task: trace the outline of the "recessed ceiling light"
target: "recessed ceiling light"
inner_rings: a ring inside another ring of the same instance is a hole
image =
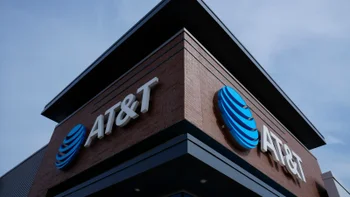
[[[133,189],[137,192],[140,192],[140,189],[138,188]]]
[[[201,179],[200,182],[201,183],[203,184],[207,182],[207,180],[205,179]]]

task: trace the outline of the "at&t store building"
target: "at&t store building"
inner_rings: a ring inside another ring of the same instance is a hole
[[[251,196],[303,196],[308,197],[327,196],[317,160],[310,150],[326,144],[324,138],[207,6],[200,0],[166,0],[161,2],[115,43],[44,108],[43,115],[57,122],[57,125],[43,155],[28,196],[126,196],[196,196],[200,197]]]

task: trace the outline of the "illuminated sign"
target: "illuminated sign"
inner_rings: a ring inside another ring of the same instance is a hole
[[[58,169],[65,169],[74,159],[77,155],[85,139],[86,129],[82,124],[79,124],[74,127],[71,130],[68,134],[64,139],[56,155],[56,162],[55,164]]]
[[[135,94],[129,94],[121,101],[117,103],[110,108],[103,114],[101,114],[97,117],[84,145],[85,147],[89,147],[95,138],[102,139],[104,135],[108,135],[112,133],[113,126],[115,125],[119,127],[122,127],[128,124],[132,119],[136,119],[139,115],[136,111],[140,103],[136,98]],[[78,153],[85,139],[86,129],[82,124],[78,124],[71,130],[65,138],[62,144],[59,148],[58,152],[56,156],[56,167],[59,169],[63,169],[67,167],[74,159]],[[154,78],[147,82],[143,85],[137,89],[136,94],[142,94],[140,113],[145,113],[149,110],[150,96],[151,90],[159,81],[158,77],[154,77]],[[106,122],[105,117],[107,117]]]
[[[264,124],[263,127],[261,138],[261,151],[263,152],[267,152],[267,151],[271,152],[273,159],[281,165],[286,166],[288,171],[293,175],[295,175],[301,180],[305,182],[307,182],[306,181],[303,170],[301,165],[302,161],[300,157],[287,146],[289,145],[282,143],[282,142],[275,134],[269,131],[267,127]]]
[[[135,119],[140,115],[136,113],[136,110],[139,105],[139,101],[136,100],[136,96],[133,94],[129,94],[121,101],[117,103],[106,111],[104,114],[100,114],[96,119],[84,146],[89,147],[94,138],[103,139],[104,135],[108,135],[112,133],[112,129],[114,124],[117,126],[122,127],[128,124],[131,119]],[[148,111],[149,107],[150,96],[151,88],[155,86],[158,83],[159,79],[155,77],[137,89],[137,94],[143,93],[142,94],[141,108],[140,112],[145,113]],[[105,121],[105,116],[108,116],[107,123],[108,124],[104,125]]]
[[[217,96],[217,105],[221,115],[221,117],[229,133],[235,141],[240,147],[248,150],[257,147],[259,140],[259,133],[251,111],[243,99],[236,90],[228,86],[225,86],[218,91]],[[306,182],[302,167],[302,159],[294,152],[273,133],[269,131],[267,127],[264,124],[260,138],[260,148],[263,153],[269,151],[272,155],[273,159],[281,165],[286,167],[291,174],[296,176],[302,181]]]
[[[220,110],[222,115],[222,119],[224,120],[226,126],[230,132],[233,137],[240,146],[246,149],[251,149],[256,147],[259,141],[259,134],[256,128],[256,124],[252,114],[250,110],[241,96],[231,87],[225,86],[218,92],[218,106]]]

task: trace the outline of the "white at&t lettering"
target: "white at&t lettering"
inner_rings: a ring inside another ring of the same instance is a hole
[[[282,150],[283,144],[282,142],[274,133],[270,132],[271,137],[273,141],[274,141],[277,148],[278,155],[280,159],[281,165],[284,166],[285,166],[285,160],[281,158],[283,158],[283,155]]]
[[[90,132],[89,137],[88,137],[84,146],[86,147],[90,146],[92,139],[98,137],[100,139],[102,139],[104,136],[104,117],[103,115],[99,115],[96,119],[94,124]]]
[[[139,104],[138,100],[137,102],[136,100],[136,96],[133,94],[128,94],[124,99],[121,104],[121,110],[117,116],[116,121],[116,125],[122,127],[128,124],[131,119],[135,119],[139,116],[135,111]]]
[[[141,92],[143,93],[142,97],[141,112],[142,113],[146,113],[148,111],[149,107],[150,94],[151,88],[155,86],[159,81],[160,80],[156,77],[155,77],[139,88],[138,87],[137,93],[139,94]]]
[[[108,115],[108,120],[106,125],[105,134],[107,135],[111,134],[115,117],[116,112],[120,110],[121,104],[121,102],[119,102],[113,106],[106,111],[105,114],[106,115]]]
[[[108,135],[112,133],[114,122],[117,126],[122,127],[128,124],[131,119],[135,119],[140,115],[136,113],[136,110],[139,105],[139,101],[136,100],[136,96],[133,94],[129,94],[122,101],[117,103],[106,111],[104,115],[102,114],[97,117],[89,135],[84,146],[89,147],[91,143],[95,138],[102,139],[104,136],[104,134]],[[146,113],[149,108],[150,96],[151,88],[155,86],[159,81],[158,77],[154,77],[154,78],[147,82],[143,85],[137,89],[137,94],[142,92],[141,113]],[[104,125],[105,121],[105,116],[108,116],[106,125]]]
[[[305,176],[302,167],[302,161],[300,157],[287,146],[289,145],[283,143],[275,134],[269,131],[267,127],[264,124],[263,127],[261,138],[261,148],[262,152],[266,152],[269,151],[272,155],[273,159],[281,165],[286,167],[289,172],[293,175],[297,176],[302,181],[306,182]]]
[[[268,132],[268,128],[264,125],[263,126],[263,131],[261,139],[261,148],[262,152],[265,152],[270,151],[272,155],[274,161],[278,162],[280,161],[276,151],[275,148],[274,144],[269,131]]]
[[[284,148],[285,154],[284,158],[286,163],[287,168],[290,173],[294,175],[298,175],[298,177],[301,177],[298,174],[297,169],[297,164],[294,160],[293,162],[293,156],[292,152],[288,146],[286,145],[288,144],[284,144]]]
[[[306,180],[302,167],[301,162],[302,164],[302,161],[300,157],[296,154],[295,153],[294,151],[293,154],[294,158],[296,158],[298,169],[299,175],[301,176],[299,176],[305,183],[306,181]]]

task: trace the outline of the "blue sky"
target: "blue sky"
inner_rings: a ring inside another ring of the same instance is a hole
[[[157,4],[159,0],[113,0],[97,1],[93,0],[31,1],[4,0],[0,2],[0,159],[0,176],[25,159],[48,142],[56,124],[40,115],[44,106],[144,15]],[[350,72],[350,32],[349,13],[350,1],[344,0],[330,1],[332,0],[258,1],[209,0],[205,1],[267,71],[286,93],[326,138],[328,144],[313,151],[319,161],[322,171],[332,170],[334,175],[350,190],[350,145],[347,141],[350,136],[349,128],[350,106],[350,85],[348,76]]]

